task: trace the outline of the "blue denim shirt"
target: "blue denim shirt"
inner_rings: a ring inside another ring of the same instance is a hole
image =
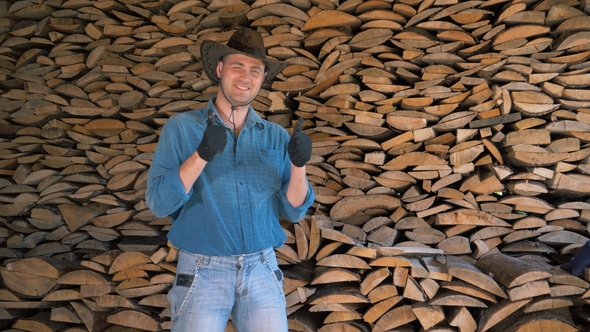
[[[196,151],[206,127],[208,110],[213,108],[218,124],[225,126],[219,118],[212,99],[205,108],[177,114],[171,117],[164,126],[148,174],[146,201],[152,212],[159,217],[171,216],[172,224],[168,237],[172,244],[181,249],[193,253],[225,256],[252,253],[271,247],[281,247],[287,237],[279,223],[279,217],[295,222],[301,219],[313,202],[314,194],[310,184],[304,205],[297,207],[292,206],[285,196],[290,176],[291,165],[287,150],[290,137],[287,131],[277,124],[264,120],[250,107],[246,122],[236,140],[231,129],[227,128],[227,144],[223,152],[208,163],[188,194],[186,194],[178,173],[181,163]]]

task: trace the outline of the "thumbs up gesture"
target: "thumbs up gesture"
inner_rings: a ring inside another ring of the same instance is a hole
[[[301,167],[305,165],[311,158],[312,148],[312,143],[310,139],[306,134],[302,132],[303,122],[303,118],[299,118],[297,125],[295,127],[292,135],[288,145],[288,151],[290,159],[293,165],[297,167]]]
[[[222,153],[225,147],[227,140],[226,128],[215,123],[215,116],[213,110],[210,109],[208,115],[207,126],[203,134],[203,137],[200,144],[197,149],[199,156],[204,160],[208,162],[212,160],[218,154]]]

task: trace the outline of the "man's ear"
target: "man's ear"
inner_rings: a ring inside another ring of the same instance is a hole
[[[222,60],[219,60],[216,68],[216,73],[218,78],[220,78],[223,65],[223,64]]]

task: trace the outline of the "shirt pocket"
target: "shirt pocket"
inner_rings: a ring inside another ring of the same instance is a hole
[[[269,149],[260,149],[253,159],[252,171],[255,175],[251,180],[253,186],[261,190],[261,192],[265,192],[268,190],[276,191],[280,190],[282,183],[281,177],[283,161],[283,155],[282,151]]]

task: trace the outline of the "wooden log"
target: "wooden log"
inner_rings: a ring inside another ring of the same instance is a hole
[[[472,316],[470,312],[464,307],[456,307],[451,309],[451,313],[447,316],[447,322],[452,326],[459,327],[465,331],[475,331],[477,328],[477,324],[475,320]]]
[[[160,328],[158,323],[152,318],[148,315],[134,310],[125,310],[108,316],[107,321],[112,324],[144,330],[151,331],[158,331]]]
[[[483,313],[478,326],[483,330],[488,330],[511,314],[517,311],[517,310],[532,300],[530,299],[522,299],[524,300],[514,301],[505,300],[491,307]]]
[[[588,96],[588,5],[574,1],[489,2],[413,1],[398,3],[348,1],[338,5],[328,1],[289,3],[190,2],[168,5],[162,2],[33,4],[23,1],[0,3],[2,42],[0,85],[0,255],[5,256],[4,283],[0,328],[31,329],[30,324],[53,330],[52,321],[68,322],[67,331],[139,329],[105,320],[123,309],[145,313],[159,325],[144,328],[167,330],[171,324],[163,295],[171,283],[177,252],[162,236],[170,227],[170,218],[155,218],[143,200],[149,166],[163,125],[171,115],[201,107],[218,91],[204,75],[198,45],[207,38],[226,43],[235,25],[249,25],[262,33],[269,56],[289,63],[274,82],[264,85],[253,105],[264,118],[291,130],[293,114],[305,118],[305,127],[313,142],[313,157],[306,169],[316,195],[313,211],[295,225],[284,224],[289,243],[276,251],[283,270],[311,265],[318,272],[283,281],[292,305],[288,307],[290,330],[367,331],[390,311],[408,304],[415,318],[401,318],[395,328],[384,319],[377,329],[428,329],[444,311],[445,319],[429,329],[471,331],[491,325],[487,322],[474,323],[471,307],[494,303],[503,296],[482,289],[488,281],[479,275],[491,272],[513,302],[534,295],[530,303],[494,324],[489,330],[571,329],[572,297],[585,304],[587,282],[550,267],[560,264],[586,240],[587,205],[559,202],[587,196],[590,191],[587,166],[590,117]],[[439,301],[383,305],[379,313],[362,322],[370,302],[309,304],[312,281],[323,288],[335,280],[349,283],[375,306],[399,295],[414,301]],[[495,268],[511,256],[542,255],[545,263],[516,264],[509,276]],[[459,257],[490,266],[490,271],[474,271],[452,260]],[[51,306],[53,319],[26,320],[18,308],[27,308],[29,318]],[[38,272],[19,267],[19,262],[42,257],[56,270],[31,260]],[[58,259],[75,262],[74,271],[57,263]],[[460,271],[470,280],[457,281]]]
[[[500,297],[505,298],[506,294],[492,278],[480,271],[477,267],[466,260],[465,259],[449,255],[447,263],[449,274],[455,277],[471,284],[479,287]]]
[[[369,323],[374,323],[387,312],[390,310],[403,299],[401,296],[393,296],[377,303],[369,308],[363,316],[363,320]]]
[[[508,330],[515,331],[523,331],[530,330],[534,326],[538,326],[542,328],[556,328],[565,331],[574,331],[576,330],[571,319],[568,315],[565,315],[563,309],[552,309],[554,310],[549,310],[532,314],[524,314],[521,312],[517,312],[510,316],[502,322],[490,330],[498,331],[505,328],[508,326],[514,326]]]
[[[411,308],[412,307],[408,305],[404,305],[393,309],[384,314],[381,318],[379,318],[375,324],[374,331],[386,331],[396,327],[398,327],[411,322],[415,320],[416,318]]]
[[[445,315],[441,307],[432,306],[426,303],[419,302],[412,305],[412,309],[420,324],[424,329],[428,329],[443,321],[445,319]]]
[[[440,306],[460,306],[480,308],[487,308],[487,305],[482,301],[478,299],[462,294],[451,291],[443,291],[436,295],[430,302],[430,304]]]

